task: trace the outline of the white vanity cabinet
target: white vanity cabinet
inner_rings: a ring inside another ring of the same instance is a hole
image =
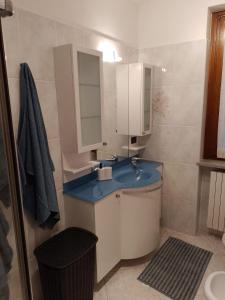
[[[119,134],[133,136],[143,136],[151,133],[152,125],[152,89],[153,67],[147,64],[143,63],[134,63],[130,64],[126,64],[118,65],[117,68],[116,83],[117,81],[117,133]]]
[[[97,270],[96,279],[98,283],[123,259],[135,259],[146,255],[153,251],[158,247],[160,238],[160,227],[161,187],[162,183],[161,181],[146,187],[134,189],[126,189],[115,192],[96,202],[83,201],[65,194],[64,199],[66,227],[73,226],[84,228],[94,233],[98,236],[98,241],[96,250],[97,266]]]
[[[161,189],[157,186],[146,187],[141,189],[135,190],[123,190],[121,196],[123,200],[121,203],[121,259],[133,259],[138,257],[142,257],[148,254],[153,251],[159,246],[160,230],[161,204]]]
[[[94,50],[81,49],[75,48],[72,44],[68,44],[54,48],[54,55],[55,71],[57,98],[59,115],[60,133],[63,151],[65,153],[82,153],[97,149],[102,145],[102,109],[103,89],[102,85],[103,81],[102,74],[102,53]]]
[[[120,225],[120,198],[118,197],[119,193],[113,193],[103,199],[95,203],[84,201],[65,195],[65,211],[66,227],[71,226],[77,226],[88,230],[96,234],[98,238],[98,242],[96,247],[97,275],[96,281],[100,283],[101,279],[121,260]]]
[[[102,200],[98,201],[95,206],[95,232],[99,239],[97,246],[97,250],[96,254],[97,260],[97,281],[99,281],[112,269],[116,266],[121,259],[120,233],[121,224],[120,211],[120,199],[117,193],[113,193]]]

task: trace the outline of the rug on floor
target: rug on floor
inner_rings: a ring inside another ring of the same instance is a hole
[[[190,244],[176,238],[170,237],[162,246],[154,256],[148,265],[137,279],[146,284],[167,296],[174,300],[193,300],[196,294],[200,284],[213,253]]]

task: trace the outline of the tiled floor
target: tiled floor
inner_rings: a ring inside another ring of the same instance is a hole
[[[141,273],[147,264],[145,263],[140,265],[129,267],[124,267],[119,270],[105,285],[98,293],[95,293],[94,300],[165,300],[170,299],[155,290],[143,284],[137,280],[138,275]],[[191,236],[172,231],[167,229],[162,229],[162,235],[161,244],[170,236],[178,238],[195,245],[208,250],[212,251],[214,253],[197,294],[195,300],[205,300],[204,293],[204,283],[207,277],[210,273],[214,271],[225,270],[225,248],[222,243],[220,239],[211,235],[205,235]]]

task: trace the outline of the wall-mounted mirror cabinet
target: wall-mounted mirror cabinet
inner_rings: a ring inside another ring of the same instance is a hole
[[[102,110],[103,88],[102,59],[102,53],[94,50],[78,49],[69,44],[57,47],[54,50],[57,96],[59,109],[60,133],[62,145],[62,149],[64,153],[82,153],[98,149],[102,144]]]
[[[125,64],[117,66],[117,130],[118,134],[133,136],[143,136],[147,135],[151,133],[152,125],[152,79],[153,69],[150,65],[142,63],[134,63],[130,64]]]

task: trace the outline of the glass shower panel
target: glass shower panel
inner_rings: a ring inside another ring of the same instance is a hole
[[[2,128],[0,122],[0,299],[23,300],[23,296],[21,287],[20,274],[16,244],[15,234],[13,220],[13,214],[9,189],[8,172],[7,167],[7,163],[5,154],[3,134]]]

